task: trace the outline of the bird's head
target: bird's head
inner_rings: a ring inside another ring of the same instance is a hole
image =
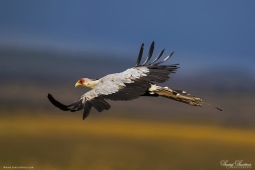
[[[85,88],[88,81],[88,79],[86,78],[82,78],[80,79],[76,82],[75,87],[81,86],[85,86]]]
[[[86,78],[82,78],[80,79],[76,82],[75,87],[80,86],[88,87],[89,88],[93,89],[98,83],[98,81],[96,80]]]

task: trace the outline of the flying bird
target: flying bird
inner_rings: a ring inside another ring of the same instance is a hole
[[[164,83],[169,79],[171,74],[175,73],[179,67],[179,64],[164,65],[163,63],[167,61],[172,56],[174,52],[171,53],[165,58],[161,61],[159,61],[164,52],[164,49],[160,52],[156,58],[151,62],[149,62],[153,54],[154,48],[154,40],[150,47],[146,60],[141,64],[142,57],[144,48],[144,44],[141,45],[136,64],[135,66],[124,71],[120,73],[109,74],[99,79],[80,78],[76,83],[74,87],[81,86],[86,87],[91,89],[91,90],[82,95],[80,98],[73,103],[69,105],[65,105],[55,100],[51,94],[48,94],[48,98],[53,105],[64,111],[68,111],[75,112],[83,109],[83,120],[88,116],[93,106],[98,112],[102,112],[104,110],[109,110],[111,107],[106,100],[111,100],[118,101],[116,100],[126,101],[135,99],[141,96],[163,97],[181,102],[188,104],[192,106],[203,106],[204,102],[199,98],[191,96],[182,90],[175,90],[168,87],[161,87],[155,83]],[[222,110],[216,107],[215,108],[221,111]]]

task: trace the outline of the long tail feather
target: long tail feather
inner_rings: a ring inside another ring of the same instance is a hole
[[[202,102],[202,103],[215,108],[220,111],[224,111],[223,110],[208,103]]]

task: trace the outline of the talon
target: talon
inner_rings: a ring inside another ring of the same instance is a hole
[[[198,106],[202,107],[202,104],[197,104],[199,103],[193,102],[192,101],[188,103],[193,106]]]

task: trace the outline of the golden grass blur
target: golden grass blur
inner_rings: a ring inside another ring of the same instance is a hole
[[[42,116],[29,118],[27,117],[17,117],[8,120],[4,119],[0,120],[0,133],[2,136],[9,135],[39,135],[48,134],[48,135],[57,133],[58,134],[64,133],[66,135],[74,134],[79,135],[90,134],[103,136],[107,136],[127,138],[147,140],[170,140],[174,138],[184,140],[205,140],[208,142],[221,142],[230,145],[242,144],[255,146],[255,130],[247,130],[233,129],[215,126],[187,124],[182,123],[176,124],[177,123],[158,122],[138,120],[130,120],[114,118],[96,118],[92,117],[87,119],[84,121],[75,116],[64,116],[60,119],[56,116]]]
[[[40,115],[34,116],[14,116],[1,118],[0,123],[0,148],[1,152],[0,157],[0,166],[7,166],[9,165],[14,166],[34,166],[34,169],[130,169],[168,169],[171,167],[175,169],[216,169],[223,168],[219,165],[220,160],[243,160],[248,163],[252,163],[255,151],[255,129],[242,129],[226,127],[221,127],[214,125],[199,125],[183,123],[170,123],[166,121],[160,121],[118,118],[95,117],[92,115],[84,121],[75,113],[75,116],[59,115]]]

